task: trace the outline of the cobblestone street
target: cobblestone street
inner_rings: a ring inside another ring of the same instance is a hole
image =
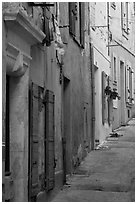
[[[116,131],[119,137],[108,137],[105,143],[97,150],[90,152],[89,154],[76,171],[68,180],[67,183],[57,196],[51,201],[56,202],[132,202],[135,200],[134,195],[134,167],[134,147],[135,149],[134,142],[135,141],[134,134],[134,119],[127,124],[127,126],[123,126]]]

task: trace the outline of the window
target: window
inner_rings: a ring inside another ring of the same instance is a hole
[[[131,75],[132,81],[132,103],[134,103],[134,72],[132,68],[131,73],[132,77]]]
[[[79,44],[84,48],[84,20],[85,22],[84,17],[84,3],[82,2],[69,2],[69,31],[73,38]]]
[[[121,21],[122,31],[127,34],[129,34],[129,22],[128,24],[129,19],[127,18],[129,18],[128,14],[129,10],[128,5],[129,7],[128,3],[129,4],[128,2],[121,2]]]
[[[116,57],[114,57],[113,60],[113,65],[114,71],[113,69],[114,76],[113,74],[113,79],[116,83]]]
[[[127,102],[132,103],[133,93],[133,72],[131,68],[132,67],[127,66]]]
[[[131,104],[132,100],[132,71],[130,67],[129,69],[129,90],[130,94],[129,92],[130,96],[129,101]]]

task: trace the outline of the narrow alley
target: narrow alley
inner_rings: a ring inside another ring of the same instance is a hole
[[[134,146],[135,104],[135,2],[58,2],[2,2],[2,202],[33,202],[70,201],[134,201],[134,192],[135,150]]]
[[[94,151],[90,152],[86,158],[76,170],[74,174],[68,179],[67,183],[57,196],[51,202],[131,202],[135,201],[134,188],[135,190],[135,175],[134,168],[135,162],[134,160],[135,156],[134,152],[135,146],[135,121],[133,118],[126,126],[122,126],[115,132],[119,135],[111,137],[108,137],[101,147]]]

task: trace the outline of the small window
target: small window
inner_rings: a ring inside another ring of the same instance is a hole
[[[127,2],[121,2],[121,22],[122,30],[125,34],[129,34],[129,17],[128,12],[129,14],[129,3]]]
[[[129,71],[129,86],[130,96],[130,100],[129,100],[131,104],[132,102],[132,70],[130,66]]]
[[[85,4],[83,2],[77,3],[79,2],[69,2],[69,31],[72,36],[74,40],[76,40],[81,47],[84,48],[84,33],[85,19],[84,20],[85,13],[84,15],[85,7],[84,9]]]
[[[115,82],[116,80],[116,57],[114,57],[113,66],[114,68],[113,72],[114,70],[114,78],[113,78]]]

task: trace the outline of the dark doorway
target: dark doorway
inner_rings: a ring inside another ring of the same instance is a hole
[[[70,122],[70,80],[68,78],[64,77],[63,95],[63,131],[63,136],[62,140],[63,144],[63,162],[64,178],[64,184],[66,181],[66,175],[70,173],[71,171],[71,139]]]
[[[124,95],[125,91],[125,87],[124,83],[125,85],[124,74],[124,62],[120,61],[120,97],[121,95],[120,106],[121,113],[120,116],[121,114],[120,121],[121,125],[124,125],[125,124],[124,109],[124,105],[125,93]]]

